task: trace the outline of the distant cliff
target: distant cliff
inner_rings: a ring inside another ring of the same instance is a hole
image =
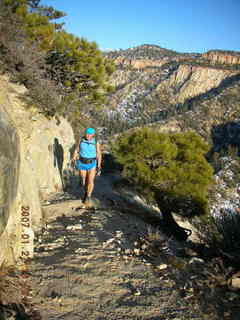
[[[0,264],[5,259],[9,262],[13,262],[21,256],[25,258],[32,255],[33,247],[33,243],[34,231],[42,227],[43,215],[40,202],[48,195],[53,192],[61,191],[63,187],[64,170],[65,170],[69,161],[71,148],[74,143],[74,139],[71,126],[62,118],[60,124],[55,120],[49,120],[37,112],[31,109],[27,112],[21,97],[26,88],[10,83],[6,77],[1,76],[0,81],[0,211]]]
[[[229,65],[240,64],[240,52],[224,51],[216,50],[212,50],[203,54],[203,57],[209,60],[210,62],[215,63],[224,64]]]
[[[240,53],[213,51],[202,55],[194,53],[179,53],[156,46],[144,45],[135,48],[110,52],[107,55],[115,61],[117,65],[117,69],[112,76],[112,83],[117,88],[109,97],[107,106],[113,109],[111,115],[117,119],[119,128],[119,119],[123,121],[128,121],[128,126],[132,126],[150,123],[166,119],[174,114],[184,112],[190,109],[193,102],[196,104],[198,99],[203,100],[207,105],[209,98],[213,95],[221,95],[223,91],[233,84],[239,81],[240,73],[240,69],[236,63]],[[109,109],[105,110],[109,113]]]
[[[180,64],[178,68],[172,73],[171,73],[167,79],[159,83],[159,84],[156,88],[160,95],[163,94],[167,94],[169,103],[184,103],[188,99],[199,96],[200,95],[206,93],[212,89],[217,87],[226,79],[235,75],[240,72],[214,68],[210,68],[201,66],[185,64]]]
[[[212,50],[202,54],[194,53],[179,53],[171,50],[165,49],[155,45],[144,45],[136,47],[125,50],[113,51],[106,53],[108,57],[114,60],[115,64],[120,67],[129,66],[134,69],[143,69],[149,67],[160,67],[166,63],[177,62],[183,62],[207,64],[218,64],[235,65],[240,64],[240,52],[228,51],[216,50]]]
[[[120,67],[124,67],[129,66],[133,69],[142,69],[152,67],[160,67],[165,64],[175,61],[175,62],[182,61],[188,61],[192,59],[200,56],[199,54],[179,53],[175,51],[162,48],[158,46],[154,45],[143,45],[125,50],[123,50],[108,52],[107,55],[109,58],[113,59],[116,65]]]

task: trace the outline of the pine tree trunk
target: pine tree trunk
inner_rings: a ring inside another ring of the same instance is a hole
[[[188,233],[183,228],[178,225],[173,216],[171,208],[168,205],[164,198],[156,194],[155,199],[160,210],[162,214],[163,220],[161,224],[162,229],[163,227],[163,232],[167,234],[168,236],[172,236],[178,240],[179,241],[184,241],[188,238]]]

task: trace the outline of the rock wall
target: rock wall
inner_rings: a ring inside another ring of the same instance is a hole
[[[207,92],[212,89],[218,87],[222,81],[226,78],[237,74],[237,72],[226,70],[196,66],[186,65],[183,64],[179,66],[177,70],[167,79],[165,81],[161,82],[157,89],[160,92],[167,92],[167,96],[171,103],[183,103],[187,99],[194,97]]]
[[[196,56],[195,54],[190,55],[186,55],[164,56],[162,58],[154,59],[135,59],[127,58],[123,56],[119,56],[114,59],[115,64],[121,66],[131,66],[132,69],[139,69],[141,70],[150,67],[160,67],[165,64],[174,61],[180,62],[189,60],[187,61],[193,62],[195,58],[197,59],[201,57],[201,61],[209,62],[209,64],[220,64],[233,65],[240,64],[240,52],[233,53],[218,51],[214,51],[209,51],[205,53],[200,56]]]
[[[72,129],[68,122],[64,119],[60,119],[60,123],[55,119],[49,120],[34,110],[25,110],[24,103],[21,97],[26,88],[10,83],[6,77],[0,77],[0,84],[0,192],[0,264],[5,258],[10,264],[21,256],[25,258],[33,254],[33,242],[34,232],[42,226],[43,219],[40,201],[53,192],[61,191],[63,188],[63,173],[69,162],[71,149],[74,143],[74,137]]]
[[[191,56],[180,55],[178,56],[166,56],[159,59],[131,59],[120,56],[118,58],[114,59],[114,63],[117,65],[124,67],[129,66],[133,69],[143,70],[143,69],[147,68],[151,68],[160,67],[165,64],[173,61],[178,62],[182,61],[191,60]]]
[[[236,64],[240,64],[240,53],[231,54],[229,53],[218,51],[210,51],[203,54],[203,57],[209,60],[210,62],[224,64],[231,64],[229,65]]]
[[[116,65],[129,66],[134,69],[143,69],[149,67],[160,67],[164,64],[170,61],[171,60],[167,57],[165,57],[161,59],[149,60],[151,59],[128,59],[121,57],[116,58],[114,61]]]
[[[0,255],[0,263],[4,258],[6,256],[11,256],[13,244],[15,240],[14,238],[15,234],[9,229],[16,229],[13,225],[15,218],[16,206],[14,201],[17,195],[20,158],[19,145],[19,138],[17,134],[17,131],[12,122],[11,119],[5,111],[4,107],[6,103],[6,99],[0,94],[0,248],[1,246]],[[11,220],[11,228],[10,228],[9,223]]]

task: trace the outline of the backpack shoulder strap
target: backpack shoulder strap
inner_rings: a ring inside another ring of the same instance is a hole
[[[96,137],[94,142],[90,142],[88,141],[83,137],[81,137],[79,142],[79,146],[81,142],[87,143],[88,144],[95,145],[96,147],[97,141]]]

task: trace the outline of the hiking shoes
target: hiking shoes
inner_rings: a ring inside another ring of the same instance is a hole
[[[85,204],[90,202],[91,201],[91,197],[86,195],[85,197],[84,195],[83,203]]]
[[[85,202],[87,195],[85,191],[83,198],[82,199],[83,204]]]
[[[91,197],[89,196],[87,196],[84,203],[90,203],[91,199]]]

